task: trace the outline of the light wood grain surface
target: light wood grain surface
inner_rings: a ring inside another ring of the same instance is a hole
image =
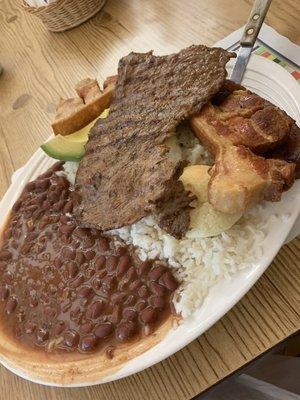
[[[121,0],[108,0],[104,10],[87,23],[76,29],[62,34],[50,34],[35,17],[24,14],[15,0],[1,0],[0,5],[0,62],[4,68],[0,83],[0,198],[6,192],[12,172],[23,165],[50,133],[50,123],[53,118],[54,105],[60,95],[67,96],[73,94],[71,89],[78,80],[88,76],[100,79],[115,72],[118,59],[131,50],[143,51],[153,49],[160,54],[179,49],[193,43],[202,43],[211,45],[245,23],[253,2],[249,0]],[[286,338],[299,330],[299,296],[300,279],[299,272],[300,238],[283,247],[270,267],[248,294],[224,317],[203,335],[181,351],[159,364],[131,377],[112,383],[88,388],[70,389],[49,388],[27,382],[0,367],[0,399],[10,400],[107,399],[135,400],[148,399],[189,399],[225,378]],[[300,45],[299,17],[300,2],[292,0],[273,0],[266,22],[296,43]]]

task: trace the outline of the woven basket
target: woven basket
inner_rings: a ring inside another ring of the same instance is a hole
[[[57,0],[56,2],[44,7],[38,7],[38,8],[29,6],[24,0],[22,0],[22,8],[26,11],[40,18],[50,31],[57,32],[61,32],[76,27],[95,15],[105,4],[106,0]]]

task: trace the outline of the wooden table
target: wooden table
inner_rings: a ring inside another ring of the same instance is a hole
[[[100,81],[115,71],[119,57],[133,50],[141,51],[155,49],[157,53],[179,49],[193,43],[202,43],[211,45],[245,23],[252,4],[251,0],[148,0],[109,0],[102,13],[77,29],[61,34],[50,34],[37,19],[25,14],[16,4],[15,0],[8,0],[0,2],[0,62],[5,69],[0,79],[0,197],[4,194],[10,182],[11,173],[26,162],[30,156],[49,135],[56,101],[60,95],[67,96],[72,94],[72,88],[77,81],[85,77],[98,77]],[[207,389],[245,365],[294,333],[299,329],[299,278],[300,238],[283,247],[268,270],[244,298],[224,317],[203,335],[181,351],[157,365],[131,377],[112,383],[88,388],[72,389],[49,388],[27,382],[0,367],[0,398],[5,400],[112,399],[132,400],[151,399],[188,399]],[[300,44],[299,20],[300,4],[292,0],[273,0],[266,22],[296,43]]]

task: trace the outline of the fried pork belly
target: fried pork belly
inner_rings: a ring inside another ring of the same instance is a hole
[[[287,139],[283,145],[265,154],[266,158],[272,158],[279,159],[294,163],[296,164],[296,178],[300,178],[300,128],[294,122],[293,124],[290,133]]]
[[[281,160],[271,159],[266,159],[260,156],[254,155],[250,150],[243,146],[226,146],[221,148],[216,158],[215,163],[210,172],[211,176],[208,187],[208,199],[214,208],[225,213],[234,214],[234,213],[243,212],[254,204],[262,200],[275,201],[280,201],[282,192],[290,188],[294,181],[295,164],[289,163]]]
[[[286,141],[290,133],[294,121],[283,111],[266,100],[248,90],[235,90],[220,103],[216,105],[210,102],[203,108],[200,115],[193,118],[192,125],[200,127],[200,131],[195,132],[203,142],[210,150],[214,154],[219,146],[242,145],[248,148],[257,154],[262,154],[277,147]]]
[[[279,148],[289,141],[293,130],[294,122],[286,113],[257,95],[241,87],[231,85],[232,93],[229,85],[226,90],[220,93],[213,101],[208,103],[197,116],[193,117],[190,122],[191,127],[195,134],[215,157],[215,164],[211,171],[211,178],[209,183],[208,192],[209,201],[216,210],[229,213],[243,212],[257,202],[263,199],[271,201],[280,201],[281,193],[289,188],[293,183],[295,175],[295,164],[284,160],[268,159],[258,156],[269,151],[271,155],[273,150]],[[281,158],[285,158],[283,154]]]
[[[191,197],[178,179],[182,172],[184,165],[180,160],[175,160],[168,156],[169,148],[163,143],[174,134],[176,126],[182,121],[190,118],[201,110],[202,106],[220,90],[226,79],[225,65],[234,54],[218,48],[208,48],[204,46],[192,46],[173,55],[157,57],[150,52],[145,54],[132,53],[120,60],[117,81],[109,116],[105,119],[99,119],[90,133],[85,155],[80,163],[76,179],[76,190],[81,200],[75,210],[77,218],[83,226],[95,227],[104,231],[132,224],[150,213],[155,215],[160,226],[172,235],[178,238],[182,237],[189,227]],[[112,77],[109,82],[113,84],[116,78]]]

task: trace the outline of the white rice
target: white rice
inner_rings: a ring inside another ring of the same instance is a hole
[[[222,279],[228,279],[239,270],[250,267],[262,254],[262,249],[260,245],[266,234],[264,228],[266,224],[262,217],[262,206],[257,206],[230,229],[216,237],[198,239],[185,237],[181,240],[176,239],[168,234],[158,226],[152,216],[145,217],[133,225],[110,231],[110,235],[117,235],[127,244],[136,245],[137,252],[142,260],[149,258],[159,258],[168,262],[182,282],[174,301],[177,312],[181,313],[183,317],[189,316],[195,309],[201,305],[207,294],[210,287]],[[211,162],[209,155],[196,139],[185,133],[178,137],[175,153],[179,151],[190,164],[207,164]],[[73,162],[66,162],[64,168],[70,181],[74,183],[75,176],[78,164]]]
[[[126,243],[135,245],[142,261],[148,258],[159,258],[166,261],[175,269],[178,276],[183,282],[174,301],[176,309],[185,318],[196,308],[200,306],[207,294],[209,288],[223,278],[228,279],[239,270],[252,266],[256,259],[261,256],[262,249],[259,245],[265,237],[264,226],[265,224],[261,218],[260,207],[255,207],[252,212],[245,216],[229,230],[216,237],[198,239],[186,238],[178,240],[168,234],[157,225],[151,216],[147,217],[132,225],[111,231],[110,233],[119,236]]]

